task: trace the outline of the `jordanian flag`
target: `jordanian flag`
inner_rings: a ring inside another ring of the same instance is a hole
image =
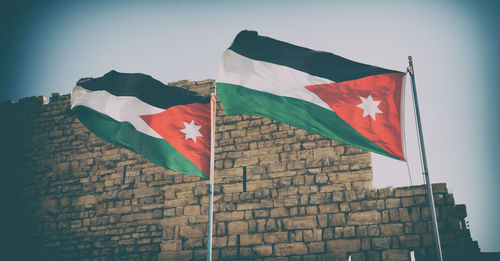
[[[76,113],[81,122],[85,126],[97,136],[109,142],[129,149],[143,155],[154,163],[181,173],[207,178],[209,174],[210,142],[210,98],[178,87],[167,86],[147,75],[137,73],[133,74],[121,73],[112,71],[99,78],[85,78],[78,81],[71,95],[71,107]]]
[[[312,50],[262,36],[252,31],[242,31],[236,37],[232,45],[224,53],[220,63],[216,79],[216,85],[219,97],[228,115],[243,114],[260,115],[348,144],[394,158],[404,160],[402,137],[402,102],[404,73],[355,62],[330,53]]]

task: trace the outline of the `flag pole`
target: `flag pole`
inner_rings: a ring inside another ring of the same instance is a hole
[[[413,63],[412,57],[410,56],[408,57],[409,63],[408,71],[411,77],[412,89],[416,120],[416,125],[417,125],[421,157],[423,174],[425,178],[425,182],[427,187],[428,201],[432,219],[434,236],[435,245],[437,257],[438,261],[442,261],[442,253],[439,234],[438,226],[433,195],[432,188],[429,177],[426,155],[421,124],[419,108],[415,79]]]
[[[213,207],[214,185],[214,177],[215,173],[214,168],[215,143],[215,134],[216,106],[216,102],[215,98],[216,92],[216,88],[213,93],[211,93],[210,101],[211,121],[211,126],[210,149],[210,162],[209,185],[209,215],[208,230],[208,234],[207,249],[208,247],[207,256],[207,260],[210,261],[212,260],[212,238],[213,216]]]

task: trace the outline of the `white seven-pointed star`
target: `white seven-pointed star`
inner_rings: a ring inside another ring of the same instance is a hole
[[[198,136],[203,137],[203,135],[199,132],[199,128],[200,130],[201,126],[195,124],[193,119],[190,123],[183,122],[185,127],[184,129],[180,130],[181,132],[186,134],[185,139],[185,140],[192,139],[196,144],[196,139]]]
[[[366,98],[364,98],[360,96],[362,103],[356,106],[364,110],[363,113],[363,118],[364,118],[368,115],[369,115],[375,120],[376,113],[383,113],[378,107],[381,101],[374,101],[371,95],[370,95]]]

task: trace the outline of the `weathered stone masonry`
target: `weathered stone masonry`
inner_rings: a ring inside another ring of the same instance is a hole
[[[215,260],[255,259],[272,260],[346,260],[349,254],[353,260],[409,260],[409,251],[414,251],[418,260],[428,260],[433,253],[433,243],[425,194],[423,186],[373,189],[370,156],[368,152],[265,118],[245,115],[223,116],[223,109],[219,103],[216,138],[216,180],[214,208],[215,216],[213,255]],[[2,120],[5,124],[2,137],[5,164],[12,187],[13,202],[10,211],[17,224],[8,230],[14,234],[11,241],[18,259],[60,260],[206,260],[208,209],[208,182],[197,177],[179,174],[159,167],[131,151],[117,147],[101,140],[88,131],[69,110],[69,95],[54,94],[47,105],[41,96],[23,99],[16,103],[2,103],[0,108]],[[479,253],[477,243],[472,241],[464,222],[466,214],[465,205],[455,205],[444,184],[433,184],[445,260],[457,260]],[[208,95],[213,80],[196,82],[180,81],[172,84]]]

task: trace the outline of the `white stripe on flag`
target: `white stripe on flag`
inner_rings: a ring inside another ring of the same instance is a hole
[[[71,108],[72,108],[78,105],[83,105],[108,116],[119,122],[128,122],[132,124],[136,130],[153,137],[158,138],[163,138],[150,127],[147,123],[138,116],[143,115],[148,115],[162,112],[164,109],[147,104],[135,97],[131,96],[115,96],[106,91],[91,91],[77,85],[73,90],[71,97]]]
[[[267,62],[255,60],[248,58],[228,49],[224,53],[220,62],[217,74],[216,81],[217,82],[239,85],[247,88],[269,93],[280,96],[295,98],[313,103],[326,109],[331,110],[331,108],[315,94],[306,89],[304,86],[310,85],[332,83],[331,80],[315,76],[309,74],[289,67]]]

